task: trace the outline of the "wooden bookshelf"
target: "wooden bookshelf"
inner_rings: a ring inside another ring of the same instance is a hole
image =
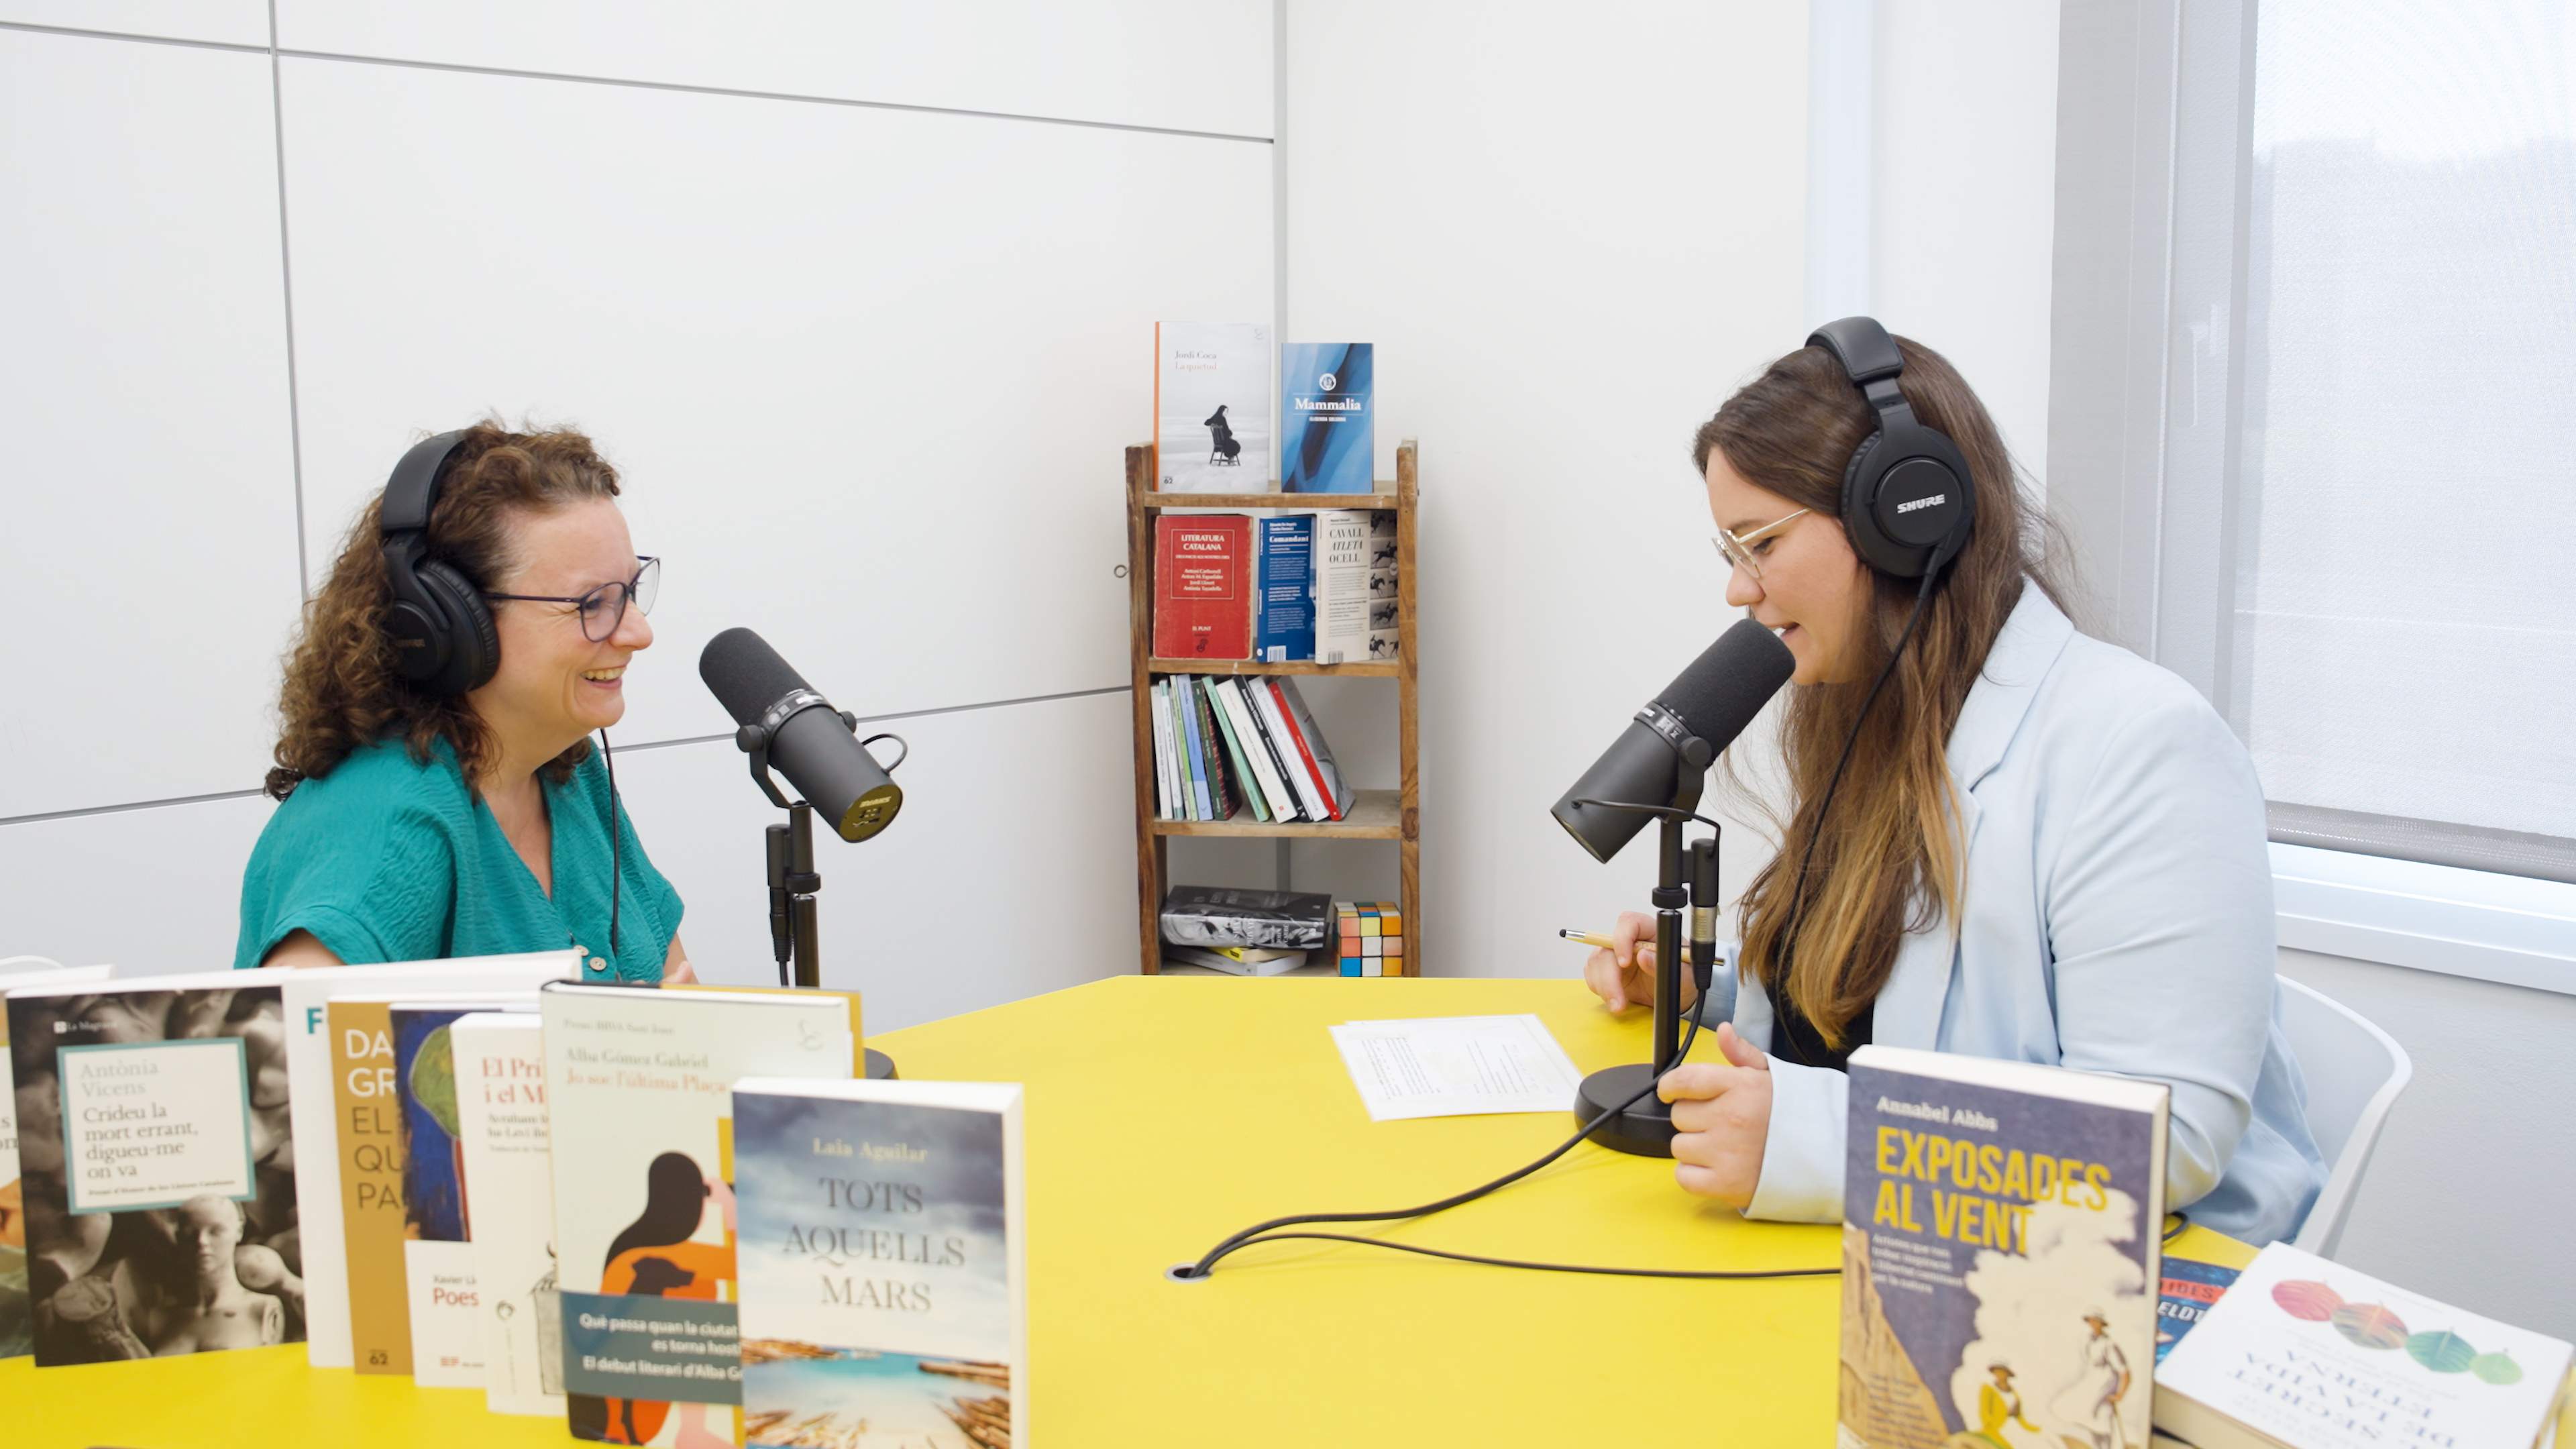
[[[1404,937],[1403,975],[1420,975],[1417,632],[1416,619],[1418,478],[1417,443],[1408,438],[1397,449],[1397,477],[1369,494],[1165,494],[1154,491],[1154,449],[1149,443],[1125,451],[1141,968],[1148,975],[1162,972],[1159,909],[1168,884],[1167,841],[1174,836],[1393,841],[1398,844]],[[1354,663],[1211,661],[1157,657],[1151,653],[1155,516],[1168,509],[1198,511],[1364,509],[1393,510],[1397,518],[1397,659]],[[1398,693],[1400,783],[1397,789],[1361,790],[1344,820],[1325,822],[1261,822],[1247,808],[1225,821],[1168,821],[1158,817],[1151,684],[1156,675],[1337,675],[1392,680]]]

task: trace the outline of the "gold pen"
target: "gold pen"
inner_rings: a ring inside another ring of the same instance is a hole
[[[1561,928],[1557,934],[1562,938],[1579,944],[1602,949],[1616,949],[1616,942],[1608,936],[1599,933],[1565,928]]]

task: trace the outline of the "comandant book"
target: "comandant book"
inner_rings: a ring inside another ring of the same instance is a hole
[[[576,1439],[640,1445],[731,1443],[741,1392],[736,1294],[736,1204],[732,1186],[732,1087],[743,1076],[766,1071],[829,1079],[851,1077],[858,1051],[857,1001],[846,993],[701,990],[556,984],[541,993],[568,1423]]]
[[[1155,487],[1159,492],[1256,493],[1273,491],[1272,443],[1273,351],[1269,327],[1260,324],[1164,322],[1156,326],[1155,429],[1156,448]]]
[[[1287,492],[1364,493],[1374,492],[1373,391],[1373,343],[1288,343],[1281,347],[1282,408],[1280,425],[1282,489]]]
[[[15,1092],[34,1358],[41,1367],[262,1347],[301,1340],[303,1320],[296,1301],[300,1256],[281,984],[293,971],[270,968],[63,984],[13,990],[5,1003]]]
[[[2149,1435],[2169,1089],[2163,1085],[2042,1066],[1869,1044],[1850,1057],[1837,1445],[1850,1449],[1959,1443],[2144,1444]]]
[[[27,1355],[32,1350],[32,1318],[30,1309],[22,1192],[19,1179],[14,1093],[0,1092],[0,1359]],[[16,970],[0,976],[0,991],[106,981],[113,969],[105,964],[70,968]],[[6,1012],[0,1010],[0,1054],[8,1048]]]
[[[339,1129],[324,1008],[333,993],[389,993],[511,991],[533,990],[544,980],[578,978],[583,957],[578,948],[560,951],[297,970],[286,976],[283,991],[294,1138],[301,1148],[297,1179],[308,1360],[315,1367],[353,1367],[339,1172]]]
[[[2263,1250],[2157,1369],[2154,1426],[2203,1449],[2355,1449],[2381,1445],[2530,1446],[2543,1434],[2571,1364],[2571,1344],[2462,1311],[2277,1242]]]
[[[542,1023],[534,1013],[471,1013],[450,1025],[466,1191],[472,1214],[471,1253],[476,1282],[487,1407],[495,1413],[562,1415],[561,1324],[554,1245],[548,1115],[545,1097]]]
[[[736,1085],[733,1116],[740,1228],[742,1399],[748,1445],[879,1444],[919,1449],[1000,1449],[1030,1443],[1021,1091],[1017,1084],[751,1078]]]

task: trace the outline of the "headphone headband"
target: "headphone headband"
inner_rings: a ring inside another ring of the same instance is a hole
[[[1840,515],[1853,550],[1872,567],[1898,578],[1919,578],[1939,571],[1963,549],[1974,523],[1974,491],[1970,469],[1951,438],[1917,418],[1900,387],[1904,358],[1896,341],[1875,319],[1856,315],[1828,323],[1809,334],[1807,345],[1824,347],[1839,364],[1875,414],[1876,428],[1858,445],[1845,471]]]
[[[397,463],[389,476],[380,517],[381,532],[386,538],[401,532],[425,531],[438,486],[454,454],[466,435],[463,429],[432,436],[410,447]]]
[[[1824,345],[1856,385],[1866,386],[1870,382],[1899,375],[1903,366],[1902,354],[1891,335],[1871,317],[1857,316],[1829,322],[1809,335],[1807,345]]]

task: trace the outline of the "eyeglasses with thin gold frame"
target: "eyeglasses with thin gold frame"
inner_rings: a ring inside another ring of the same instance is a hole
[[[1778,520],[1740,535],[1724,528],[1719,529],[1711,541],[1732,567],[1745,569],[1758,583],[1761,578],[1760,558],[1753,547],[1813,510],[1802,508]]]

